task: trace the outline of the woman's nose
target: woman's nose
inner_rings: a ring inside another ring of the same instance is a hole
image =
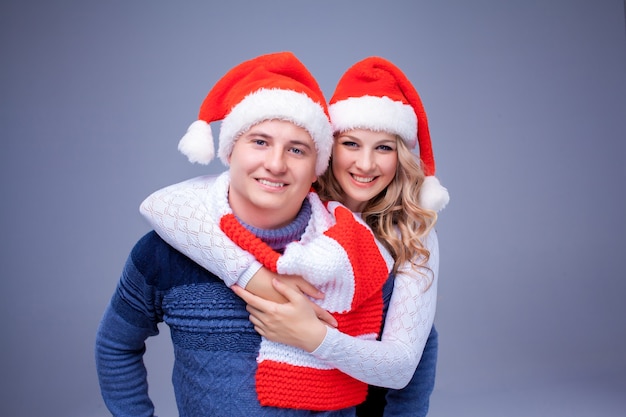
[[[361,151],[356,161],[356,167],[364,171],[369,171],[375,167],[375,160],[374,156],[371,152],[365,151]]]

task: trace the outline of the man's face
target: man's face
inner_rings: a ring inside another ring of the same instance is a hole
[[[229,191],[229,202],[234,214],[247,223],[255,227],[266,229],[274,229],[287,225],[295,218],[312,184],[316,180],[315,169],[317,154],[313,140],[306,130],[290,122],[277,120],[268,120],[255,125],[237,139],[229,159],[231,181]]]

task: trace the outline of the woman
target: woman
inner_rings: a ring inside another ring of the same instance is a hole
[[[406,367],[401,358],[412,357],[415,365],[407,368],[413,372],[431,331],[435,311],[438,264],[438,245],[435,232],[436,212],[448,203],[448,194],[434,176],[435,170],[426,116],[419,96],[405,75],[391,63],[378,57],[370,57],[354,65],[342,77],[330,102],[330,112],[336,135],[330,169],[318,180],[317,189],[322,199],[340,201],[361,217],[372,229],[379,240],[395,258],[393,270],[396,274],[391,299],[380,342],[337,336],[338,331],[320,322],[310,304],[297,292],[283,286],[287,280],[272,280],[275,289],[290,302],[279,304],[256,297],[247,291],[232,287],[249,305],[251,320],[260,334],[271,340],[292,345],[316,354],[324,350],[324,356],[333,358],[332,364],[349,375],[373,385],[399,388],[406,385]],[[156,205],[148,200],[142,206],[142,211],[159,234],[164,233],[163,218],[177,215],[169,208],[155,210]],[[202,252],[211,247],[194,247],[178,230],[170,244],[202,265]],[[238,269],[234,282],[243,275],[249,276],[243,282],[267,281],[271,274],[253,265],[246,269]],[[414,378],[406,389],[389,394],[387,408],[407,406],[406,398],[400,401],[402,391],[413,393],[409,388],[422,382]],[[431,378],[422,397],[426,407],[434,379],[434,360],[427,371]],[[409,151],[419,143],[421,162]],[[169,189],[174,194],[185,190]],[[436,342],[435,330],[431,343]],[[434,353],[427,345],[426,352]]]

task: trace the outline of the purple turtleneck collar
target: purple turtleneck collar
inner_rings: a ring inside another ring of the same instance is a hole
[[[305,199],[299,212],[294,220],[286,226],[276,229],[261,229],[247,224],[237,217],[237,220],[247,229],[276,251],[282,253],[287,244],[299,240],[308,225],[312,212],[311,205],[308,199]]]

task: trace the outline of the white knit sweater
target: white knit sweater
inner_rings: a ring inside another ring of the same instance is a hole
[[[312,354],[316,359],[353,377],[369,384],[399,389],[409,382],[418,364],[433,323],[436,304],[439,257],[437,235],[432,231],[424,243],[431,252],[428,266],[432,272],[432,281],[413,271],[407,264],[397,274],[381,341],[350,336],[329,327],[324,341]],[[217,195],[221,195],[228,183],[228,176],[223,174],[218,177],[199,177],[161,189],[152,194],[141,204],[140,211],[160,236],[176,249],[224,280],[229,287],[235,283],[244,287],[262,265],[253,256],[233,243],[220,228],[217,219],[231,211]],[[337,276],[323,264],[311,265],[292,263],[298,269],[279,268],[279,272],[299,274],[326,293],[325,286]],[[313,244],[304,237],[300,243],[290,245],[284,254],[307,253],[307,244]],[[338,306],[320,304],[331,311]],[[289,263],[287,255],[283,261]]]

